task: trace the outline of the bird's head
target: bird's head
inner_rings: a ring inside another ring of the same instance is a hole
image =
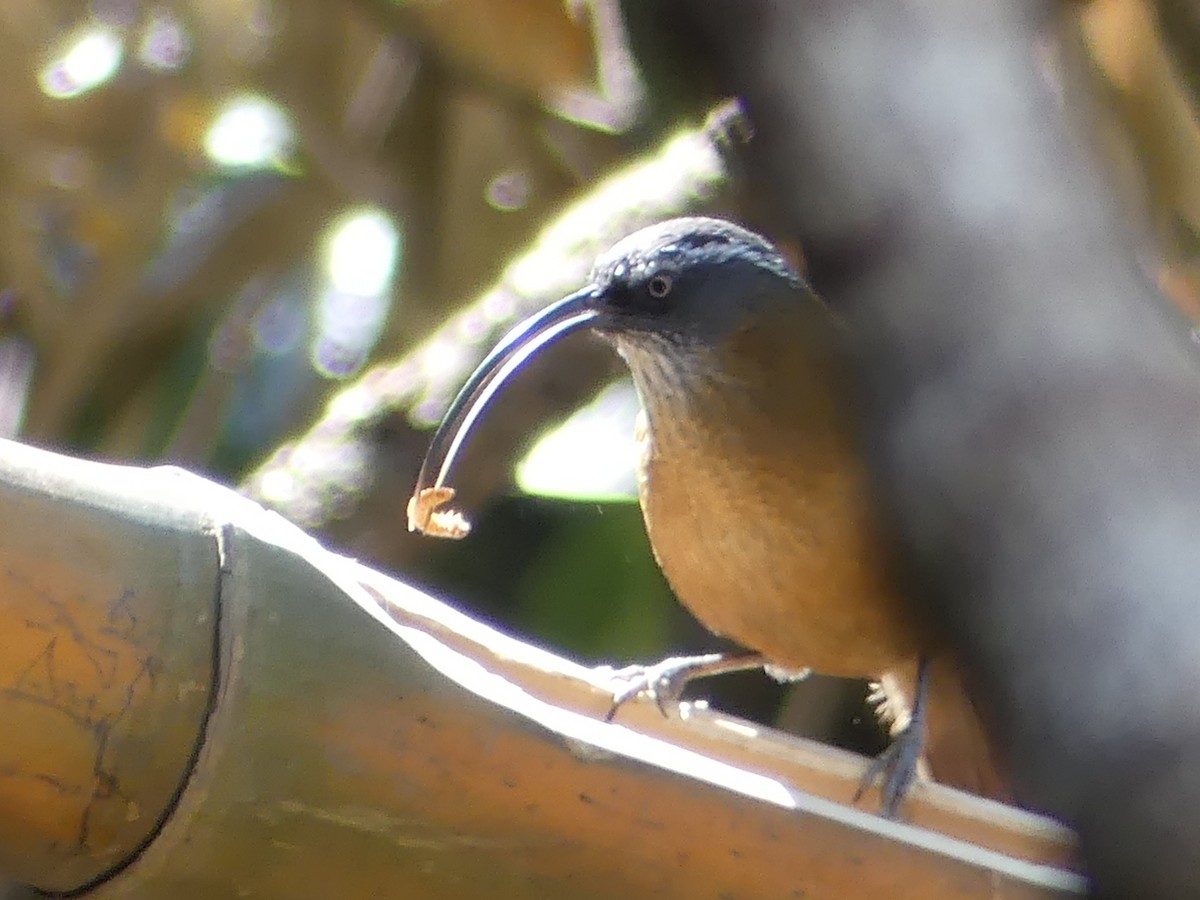
[[[597,260],[590,284],[564,303],[593,312],[586,324],[619,346],[648,342],[669,347],[714,347],[730,334],[782,304],[795,302],[794,293],[805,288],[800,278],[775,247],[756,234],[731,223],[713,218],[679,218],[644,228],[617,243]]]
[[[750,231],[726,221],[712,218],[678,218],[641,229],[617,243],[597,260],[589,285],[518,324],[489,354],[456,397],[436,431],[420,475],[414,500],[430,490],[442,490],[448,473],[469,432],[493,396],[535,353],[570,333],[587,327],[614,343],[630,365],[639,384],[661,372],[673,379],[721,346],[723,341],[758,321],[812,297],[800,277],[769,242]],[[410,528],[425,531],[420,520],[410,515]]]

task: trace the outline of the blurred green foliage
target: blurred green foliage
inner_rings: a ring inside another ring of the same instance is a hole
[[[582,658],[600,661],[626,658],[651,660],[674,642],[669,626],[676,609],[671,593],[652,556],[639,509],[635,503],[609,504],[580,511],[578,515],[566,517],[539,547],[519,585],[515,619],[518,625],[538,633],[548,642]]]

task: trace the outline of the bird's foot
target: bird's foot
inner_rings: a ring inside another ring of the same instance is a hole
[[[880,780],[881,798],[881,814],[893,819],[916,779],[924,750],[926,731],[925,721],[930,677],[930,663],[926,657],[919,661],[914,702],[908,722],[893,732],[891,744],[870,764],[860,783],[852,802],[857,803],[876,780]]]
[[[636,697],[643,694],[654,701],[663,715],[667,717],[669,707],[677,705],[688,682],[702,674],[708,667],[722,659],[723,654],[705,654],[695,656],[671,657],[652,665],[631,665],[611,672],[613,698],[611,707],[606,716],[606,721],[611,721],[621,706]]]
[[[853,800],[856,805],[876,781],[880,781],[881,803],[881,814],[888,818],[894,818],[901,804],[916,780],[923,751],[924,739],[923,729],[911,723],[894,735],[891,744],[873,760],[861,779]]]
[[[618,669],[603,666],[602,671],[612,683],[613,700],[605,719],[610,722],[622,706],[633,698],[643,694],[654,701],[664,717],[669,715],[669,708],[678,705],[684,689],[693,679],[730,672],[761,668],[765,662],[759,654],[751,653],[735,654],[713,653],[693,656],[671,657],[652,665],[633,665]]]

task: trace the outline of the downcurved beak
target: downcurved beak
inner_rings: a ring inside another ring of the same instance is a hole
[[[409,530],[447,537],[463,537],[469,528],[460,514],[438,510],[454,496],[446,482],[452,468],[475,424],[494,396],[524,365],[537,352],[569,334],[582,329],[597,315],[595,308],[598,291],[596,285],[591,285],[554,303],[515,326],[483,360],[451,403],[434,434],[421,469],[408,512]]]

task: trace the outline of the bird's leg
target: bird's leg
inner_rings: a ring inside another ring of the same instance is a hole
[[[881,780],[882,808],[883,816],[894,817],[900,805],[913,783],[924,748],[926,733],[926,715],[930,674],[930,664],[928,659],[922,657],[918,664],[916,690],[909,722],[893,736],[891,744],[871,763],[861,781],[853,800],[856,804],[877,779]]]
[[[686,685],[694,679],[735,672],[766,668],[768,664],[762,654],[751,652],[719,653],[667,658],[654,665],[635,665],[616,670],[604,667],[613,684],[613,701],[605,721],[611,721],[621,706],[638,695],[645,694],[652,698],[664,716],[668,715],[668,705],[677,704]]]

